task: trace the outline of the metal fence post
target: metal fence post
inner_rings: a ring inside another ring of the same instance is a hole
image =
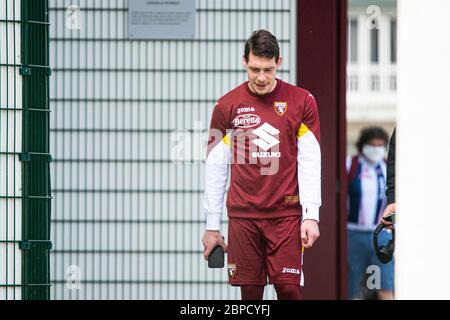
[[[19,72],[23,77],[23,102],[22,151],[20,158],[22,165],[22,240],[20,246],[22,253],[22,299],[50,299],[50,287],[49,252],[51,248],[50,233],[50,204],[51,200],[50,177],[49,128],[49,78],[51,71],[49,64],[49,38],[48,1],[21,0],[22,25],[21,30],[21,45],[22,65]]]

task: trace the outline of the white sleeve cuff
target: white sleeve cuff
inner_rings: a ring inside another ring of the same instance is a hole
[[[314,220],[318,222],[319,222],[319,206],[313,205],[309,204],[311,205],[302,205],[303,214],[302,221],[309,220]]]
[[[223,214],[219,213],[206,213],[206,230],[220,230],[221,216]]]

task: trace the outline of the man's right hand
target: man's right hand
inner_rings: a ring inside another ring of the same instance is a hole
[[[396,212],[396,203],[390,203],[386,208],[384,212],[380,222],[384,224],[385,225],[387,229],[393,229],[393,223],[385,220],[384,221],[384,217],[392,214]]]
[[[206,230],[203,236],[202,241],[202,242],[204,246],[204,259],[207,260],[211,252],[217,245],[221,245],[226,253],[227,251],[227,246],[222,236],[219,231]]]

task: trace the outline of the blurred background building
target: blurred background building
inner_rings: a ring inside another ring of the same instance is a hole
[[[388,133],[392,132],[395,125],[396,115],[396,100],[397,78],[396,68],[397,60],[397,0],[349,0],[348,15],[347,101],[347,149],[349,154],[356,154],[355,142],[361,129],[367,126],[377,125],[383,127]]]

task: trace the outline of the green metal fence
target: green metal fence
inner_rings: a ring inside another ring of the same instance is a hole
[[[47,1],[20,0],[1,0],[0,4],[1,10],[0,22],[1,26],[0,37],[1,80],[0,113],[0,195],[0,299],[50,299],[50,287],[49,252],[51,248],[50,233],[50,212],[51,208],[49,136],[49,79],[50,73],[49,62],[48,39],[49,26]]]

